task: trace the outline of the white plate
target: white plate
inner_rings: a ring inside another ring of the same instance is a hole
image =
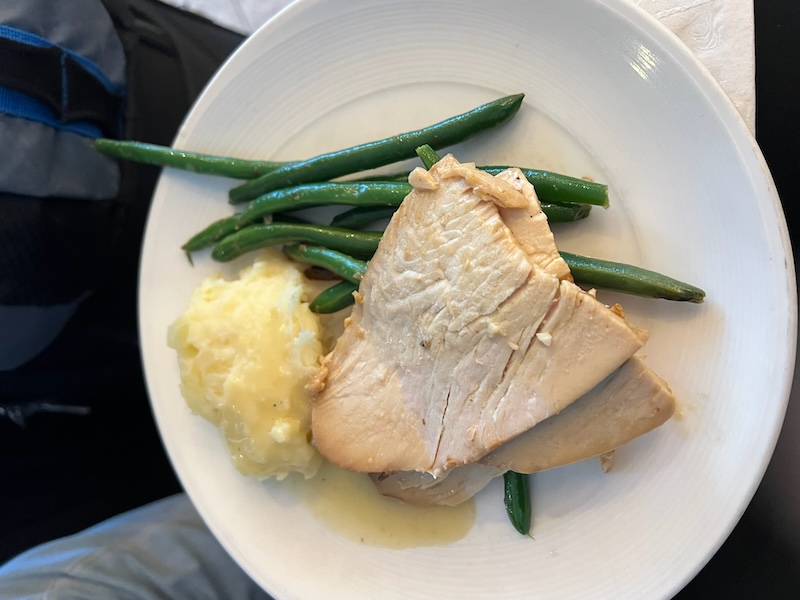
[[[795,285],[788,237],[779,201],[761,154],[734,108],[704,69],[665,28],[626,1],[404,0],[305,0],[289,7],[250,38],[220,70],[187,118],[175,142],[178,147],[240,156],[285,159],[303,157],[423,126],[505,94],[527,93],[520,115],[504,127],[453,149],[460,159],[543,167],[610,183],[612,207],[577,225],[557,228],[561,248],[636,263],[700,285],[709,294],[703,306],[623,298],[629,317],[651,330],[647,362],[671,383],[684,408],[684,417],[621,450],[612,474],[600,476],[594,463],[561,469],[534,477],[535,540],[517,535],[505,520],[499,487],[491,486],[477,497],[477,521],[464,538],[446,546],[397,550],[351,542],[268,485],[238,475],[217,432],[187,409],[179,393],[176,359],[165,343],[167,326],[181,312],[199,279],[218,268],[202,257],[190,268],[178,246],[193,233],[230,210],[225,197],[230,181],[171,171],[164,172],[155,194],[144,243],[140,291],[141,340],[152,405],[169,454],[183,484],[205,520],[234,558],[276,598],[655,598],[672,596],[701,568],[727,536],[748,503],[767,464],[782,421],[793,369],[796,325]]]

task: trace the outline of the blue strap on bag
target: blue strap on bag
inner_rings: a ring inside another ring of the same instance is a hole
[[[87,58],[37,35],[9,25],[0,25],[0,53],[3,57],[3,67],[0,71],[0,110],[6,114],[44,123],[54,128],[89,136],[112,135],[119,130],[119,101],[124,92],[124,87],[110,80],[96,64]]]

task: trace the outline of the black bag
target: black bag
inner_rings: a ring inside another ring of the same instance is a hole
[[[7,177],[0,178],[0,304],[28,317],[0,321],[0,343],[5,357],[0,372],[0,477],[3,489],[3,510],[0,519],[0,561],[38,542],[72,532],[180,489],[163,451],[149,407],[138,348],[136,301],[139,255],[147,212],[160,169],[111,160],[44,142],[29,148],[37,136],[3,137],[3,161],[18,159],[19,169],[41,165],[20,180],[29,187],[13,187]],[[75,122],[106,135],[170,145],[183,118],[212,74],[242,40],[242,36],[155,0],[35,0],[5,0],[0,6],[0,26],[24,30],[57,45],[57,60],[38,57],[40,66],[25,74],[26,48],[15,46],[17,72],[0,85],[32,86],[25,93],[46,102],[64,121],[41,125],[59,133]],[[102,91],[102,102],[97,102],[98,74],[78,61],[78,78],[62,89],[73,91],[78,83],[89,87],[67,98],[84,100],[91,110],[75,113],[56,92],[62,63],[91,52],[95,62],[105,63],[113,55],[117,65],[101,68],[105,78],[123,87]],[[92,131],[73,132],[83,150],[90,149]],[[82,44],[67,47],[65,31]],[[32,123],[16,116],[20,129]],[[102,168],[90,169],[88,161],[98,161]],[[0,72],[8,67],[8,61],[0,61]],[[10,22],[11,14],[25,16]]]
[[[115,201],[119,189],[119,173],[116,163],[92,150],[92,139],[99,136],[117,137],[122,133],[123,103],[125,88],[125,55],[109,16],[98,0],[76,0],[70,3],[53,3],[46,0],[6,0],[0,13],[0,135],[3,156],[0,162],[0,239],[3,243],[0,258],[0,370],[16,369],[49,345],[96,284],[93,280],[109,242]],[[80,20],[69,16],[80,13]]]
[[[120,347],[136,347],[136,289],[139,252],[147,212],[159,168],[117,162],[100,155],[91,147],[94,136],[119,137],[169,145],[191,104],[214,71],[241,40],[241,36],[214,26],[206,21],[153,0],[81,0],[54,3],[49,0],[7,0],[0,9],[0,49],[5,51],[0,70],[0,139],[4,140],[0,182],[0,404],[26,404],[30,413],[36,401],[86,404],[86,398],[75,398],[76,377],[43,379],[83,363],[90,378],[115,362]]]

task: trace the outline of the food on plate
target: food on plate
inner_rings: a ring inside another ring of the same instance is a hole
[[[345,279],[331,286],[318,294],[310,304],[309,307],[312,311],[318,314],[332,314],[345,309],[352,305],[355,301],[354,294],[358,288],[358,284]]]
[[[362,218],[366,209],[372,223],[377,218],[390,217],[411,189],[410,184],[393,181],[355,181],[351,182],[326,182],[300,185],[276,190],[263,195],[251,202],[245,210],[214,222],[196,234],[181,247],[189,254],[216,244],[212,257],[216,260],[230,260],[233,256],[225,247],[231,245],[231,239],[250,238],[254,243],[242,244],[240,254],[265,245],[281,243],[278,238],[286,239],[286,233],[271,232],[263,227],[263,220],[268,219],[267,225],[285,225],[289,217],[282,212],[330,205],[355,207],[349,215],[336,215],[330,224],[335,228],[357,228],[352,217]],[[571,222],[588,217],[592,205],[607,205],[607,186],[547,172],[526,170],[536,174],[528,177],[529,181],[541,181],[545,190],[559,198],[574,198],[586,203],[559,201],[539,204],[550,222]],[[293,241],[302,241],[305,237],[303,231],[298,231]],[[292,224],[310,225],[292,218]],[[488,172],[498,171],[496,167],[487,167]]]
[[[336,250],[349,253],[356,257],[368,257],[373,253],[381,236],[379,232],[371,232],[351,231],[324,225],[287,223],[279,223],[258,224],[243,228],[219,241],[212,251],[212,258],[220,262],[227,262],[244,254],[261,248],[295,242],[318,244]]]
[[[641,358],[633,357],[592,390],[555,415],[491,452],[476,463],[451,469],[438,478],[423,473],[405,472],[371,475],[376,486],[382,493],[419,505],[441,504],[452,505],[462,502],[479,491],[493,479],[509,471],[530,474],[570,464],[593,457],[602,456],[651,431],[671,418],[675,410],[676,401],[666,382],[648,368]]]
[[[340,205],[354,205],[357,210],[396,207],[405,195],[397,198],[398,187],[384,184],[402,183],[401,187],[406,189],[407,171],[389,174],[361,177],[357,181],[312,183],[281,188],[253,199],[248,209],[253,211],[248,215],[236,214],[226,221],[231,232],[241,227],[246,220],[256,212],[264,216],[285,211],[317,206]],[[141,163],[239,179],[252,179],[286,164],[285,162],[251,160],[179,150],[171,147],[136,141],[99,138],[94,141],[95,149],[106,156]],[[601,183],[540,169],[520,168],[535,188],[544,211],[552,221],[565,222],[585,218],[592,206],[609,207],[608,186]],[[482,170],[495,174],[508,168],[504,166],[480,166]],[[198,245],[197,250],[206,246]]]
[[[598,384],[642,347],[648,335],[629,324],[619,310],[610,309],[573,283],[567,265],[560,256],[531,184],[516,168],[492,176],[448,155],[428,171],[418,168],[408,177],[414,188],[390,222],[360,284],[358,301],[332,352],[324,358],[314,385],[312,427],[315,445],[328,460],[347,469],[364,472],[420,471],[438,476],[450,468],[470,463],[560,411]]]
[[[387,206],[398,207],[410,190],[410,186],[406,182],[394,181],[343,181],[341,182],[320,182],[281,188],[265,194],[252,201],[239,215],[237,226],[241,227],[257,221],[268,215],[281,212],[329,205],[352,206]]]
[[[397,207],[377,206],[358,206],[338,213],[332,218],[330,224],[335,226],[353,229],[362,229],[372,225],[379,221],[388,220],[394,213]]]
[[[366,263],[350,256],[329,248],[302,244],[293,244],[282,247],[285,255],[300,263],[323,269],[333,275],[352,283],[360,282],[366,269]]]
[[[120,140],[104,138],[99,138],[93,141],[96,150],[107,156],[144,164],[149,164],[161,167],[169,167],[199,173],[242,179],[251,179],[280,166],[284,163],[272,161],[250,160],[183,150],[134,140]]]
[[[584,286],[618,291],[639,296],[697,303],[703,303],[705,293],[701,289],[656,272],[643,269],[637,266],[588,257],[565,252],[560,252],[562,258],[569,268],[575,282]],[[329,262],[328,268],[341,274],[345,280],[321,292],[310,305],[313,312],[324,314],[335,312],[353,304],[354,300],[353,292],[357,291],[361,276],[354,277],[352,281],[347,281],[348,276],[343,274],[348,272],[355,276],[366,271],[367,263],[338,253],[343,264],[339,265],[336,261]]]
[[[237,469],[249,476],[282,478],[292,471],[309,477],[315,474],[322,460],[310,441],[310,404],[305,385],[315,371],[323,349],[324,335],[318,317],[308,309],[308,296],[313,293],[297,265],[275,250],[268,250],[231,281],[219,276],[207,277],[195,291],[186,309],[171,326],[168,333],[168,343],[178,353],[182,395],[192,410],[221,429]]]
[[[519,110],[524,95],[507,96],[422,129],[297,161],[279,162],[231,158],[133,142],[96,140],[97,151],[118,158],[249,180],[229,190],[230,204],[250,204],[200,231],[182,246],[188,257],[211,246],[210,258],[221,263],[259,250],[255,264],[234,281],[204,280],[186,311],[170,329],[169,342],[179,353],[183,393],[192,409],[222,427],[241,472],[262,477],[298,471],[310,477],[318,468],[322,456],[346,469],[367,473],[380,493],[420,505],[457,504],[471,497],[495,477],[504,476],[506,509],[516,530],[526,533],[530,522],[529,474],[599,455],[607,468],[614,449],[668,421],[676,407],[669,386],[636,356],[649,334],[627,321],[620,305],[606,306],[595,298],[594,287],[643,296],[698,303],[704,301],[704,290],[661,274],[630,265],[558,251],[549,224],[587,218],[593,206],[608,207],[608,185],[541,170],[461,164],[452,155],[440,160],[433,149],[450,145],[509,121]],[[324,224],[309,222],[291,211],[318,206],[351,207]],[[361,173],[416,155],[427,168],[399,174]],[[332,313],[334,322],[355,303],[333,350],[322,357],[335,336],[319,320]],[[385,233],[357,230],[391,218]],[[335,283],[310,282],[321,273]],[[350,174],[361,179],[329,181]]]
[[[494,128],[506,122],[516,115],[522,103],[525,94],[514,94],[497,99],[464,113],[418,130],[402,133],[383,139],[289,163],[229,190],[229,200],[234,203],[248,201],[273,190],[298,184],[328,180],[414,157],[419,146],[426,144],[439,148],[461,142],[489,129]]]
[[[662,274],[633,265],[578,255],[573,253],[561,252],[562,257],[568,265],[574,279],[583,285],[601,289],[618,291],[638,296],[696,303],[703,303],[706,294],[702,289]]]
[[[504,503],[508,517],[516,530],[524,535],[529,534],[532,515],[532,509],[529,488],[529,483],[527,475],[518,473],[513,471],[507,471],[504,475]]]

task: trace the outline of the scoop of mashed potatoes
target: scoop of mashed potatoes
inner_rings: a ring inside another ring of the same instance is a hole
[[[311,444],[311,409],[306,384],[315,371],[323,349],[323,334],[319,319],[309,308],[309,285],[298,268],[278,251],[267,251],[240,273],[239,278],[229,281],[218,275],[205,279],[195,291],[186,310],[169,328],[168,344],[178,352],[181,377],[181,393],[192,410],[220,428],[228,444],[236,466],[243,473],[262,478],[272,476],[282,479],[290,472],[299,472],[310,478],[321,465],[321,457]]]

